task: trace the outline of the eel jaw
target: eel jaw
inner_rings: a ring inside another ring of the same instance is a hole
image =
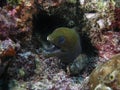
[[[43,45],[44,49],[43,50],[43,55],[46,57],[58,56],[62,51],[61,52],[61,47],[60,47],[53,43],[51,42],[53,41],[52,38],[48,37],[47,36],[47,41],[51,44],[47,45]]]
[[[52,52],[50,53],[60,50],[58,51],[62,51],[59,49],[61,48],[51,43],[49,46],[45,46],[44,49],[46,52]]]
[[[46,52],[50,52],[53,53],[51,52],[61,51],[61,47],[60,47],[53,42],[54,41],[52,37],[49,35],[48,37],[47,35],[47,40],[50,44],[50,45],[45,47]]]
[[[43,56],[44,56],[48,58],[48,57],[59,56],[60,52],[61,54],[61,49],[60,49],[54,45],[52,45],[49,47],[44,48],[44,50],[42,52]]]

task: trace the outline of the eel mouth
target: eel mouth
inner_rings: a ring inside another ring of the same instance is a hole
[[[62,52],[60,47],[59,47],[54,44],[50,43],[50,45],[46,46],[45,44],[43,51],[42,52],[45,57],[48,57],[57,56]]]
[[[44,45],[44,49],[46,52],[50,52],[59,51],[57,50],[61,51],[61,48],[58,46],[52,43],[49,44],[51,45],[45,46]]]
[[[60,47],[54,43],[53,44],[53,39],[49,36],[48,35],[47,40],[49,43],[49,45],[45,46],[44,49],[46,52],[52,52],[50,53],[55,52],[61,51],[61,47]]]
[[[59,45],[57,45],[53,42],[51,41],[53,41],[52,38],[48,37],[47,38],[49,44],[45,45],[43,45],[43,49],[44,48],[42,53],[44,53],[42,54],[46,57],[58,56],[62,53],[60,52],[64,52],[63,51]]]

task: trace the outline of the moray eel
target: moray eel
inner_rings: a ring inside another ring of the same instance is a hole
[[[120,53],[114,56],[106,62],[95,68],[90,75],[89,82],[89,84],[90,90],[120,90]]]
[[[82,54],[80,38],[78,34],[75,30],[68,28],[64,27],[60,27],[60,28],[55,29],[51,34],[47,36],[47,40],[51,43],[52,43],[52,47],[43,51],[43,55],[47,57],[56,56],[59,58],[60,58],[61,62],[67,65],[68,65],[68,71],[72,74],[77,74],[85,67],[86,63],[87,60],[86,55]]]

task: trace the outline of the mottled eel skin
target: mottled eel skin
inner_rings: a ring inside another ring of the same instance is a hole
[[[120,90],[120,53],[115,55],[106,62],[98,66],[94,69],[90,75],[89,80],[89,84],[90,90]]]
[[[71,75],[72,74],[79,74],[82,69],[83,71],[83,69],[86,65],[87,59],[86,55],[82,54],[81,51],[82,51],[81,49],[81,45],[80,38],[78,34],[75,30],[68,28],[64,27],[60,27],[60,28],[55,29],[51,34],[47,36],[47,40],[54,45],[53,48],[49,49],[50,50],[45,50],[43,51],[43,55],[47,57],[56,56],[59,58],[60,58],[61,62],[67,65],[68,65],[68,69]]]

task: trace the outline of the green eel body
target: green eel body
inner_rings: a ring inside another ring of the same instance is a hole
[[[80,38],[78,34],[75,30],[68,28],[64,27],[60,27],[60,28],[55,29],[51,34],[47,36],[47,40],[54,45],[51,49],[47,50],[46,50],[43,52],[44,56],[49,57],[54,56],[58,56],[56,57],[60,58],[61,62],[68,65],[69,69],[69,72],[72,74],[77,74],[85,67],[87,59],[86,56],[87,55],[81,54],[82,49],[81,51],[81,47]]]

